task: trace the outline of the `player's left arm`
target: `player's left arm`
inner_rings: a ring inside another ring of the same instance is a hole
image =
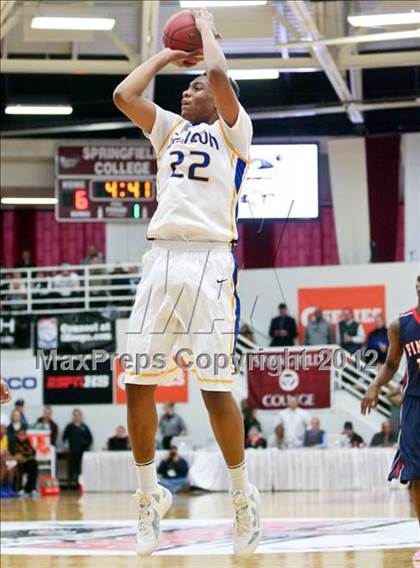
[[[202,37],[204,61],[206,71],[214,96],[218,112],[221,116],[228,126],[232,127],[236,122],[238,118],[240,107],[238,100],[229,80],[227,62],[223,52],[217,40],[220,36],[215,29],[213,18],[206,8],[197,8],[192,11],[195,20],[196,26]]]
[[[385,363],[380,369],[375,379],[369,387],[366,394],[362,400],[361,405],[361,413],[364,415],[371,412],[371,409],[377,407],[381,387],[389,383],[397,371],[399,367],[403,352],[403,347],[400,340],[400,329],[399,320],[397,319],[390,324],[388,331],[389,347]]]

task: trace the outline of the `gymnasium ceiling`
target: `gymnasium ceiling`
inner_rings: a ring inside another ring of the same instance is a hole
[[[223,37],[222,45],[232,69],[276,69],[279,78],[240,82],[242,102],[253,116],[255,134],[265,137],[363,134],[371,134],[420,130],[420,24],[373,28],[355,28],[348,23],[347,15],[356,15],[420,11],[420,1],[389,0],[307,1],[268,1],[265,6],[211,9]],[[168,18],[180,8],[179,1],[85,1],[67,2],[1,0],[1,88],[2,136],[65,137],[138,137],[138,131],[129,124],[112,103],[112,92],[119,81],[144,59],[161,47],[161,31]],[[64,32],[32,30],[30,26],[33,15],[89,15],[115,18],[116,24],[112,32]],[[160,105],[179,112],[180,93],[192,78],[184,71],[172,66],[158,76],[150,93]],[[73,105],[73,114],[65,117],[27,117],[4,115],[4,107],[12,103],[64,103]],[[413,32],[410,39],[395,39],[390,32]],[[374,34],[381,34],[380,40],[371,41]]]

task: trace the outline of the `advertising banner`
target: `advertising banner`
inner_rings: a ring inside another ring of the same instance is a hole
[[[97,362],[93,367],[92,360],[84,361],[89,370],[79,369],[62,370],[59,361],[56,369],[44,369],[44,404],[71,405],[98,404],[111,404],[113,398],[112,375],[109,366],[109,361],[101,363]]]
[[[31,329],[29,316],[12,316],[2,315],[0,318],[0,337],[1,349],[24,349],[30,347]]]
[[[366,335],[374,328],[374,320],[376,315],[382,315],[386,320],[385,297],[385,288],[382,284],[377,286],[324,287],[316,288],[300,288],[298,292],[299,338],[303,344],[304,334],[307,326],[313,316],[314,312],[317,307],[323,310],[323,316],[333,327],[334,334],[336,331],[336,325],[342,318],[342,311],[345,307],[353,309],[354,317],[355,321],[363,325]]]
[[[333,349],[319,348],[309,348],[305,350],[297,348],[274,348],[269,350],[256,353],[248,359],[248,400],[251,406],[260,409],[282,409],[287,407],[289,394],[296,396],[300,407],[308,409],[330,408],[332,404],[331,387],[331,365]]]
[[[172,384],[168,385],[162,385],[157,387],[155,397],[155,401],[158,403],[172,402],[179,403],[184,403],[188,402],[188,390],[189,372],[187,369],[183,370],[179,369],[178,375]],[[114,363],[114,401],[118,404],[126,404],[126,397],[124,381],[124,370],[121,365],[120,360],[116,359]]]
[[[42,395],[42,374],[41,370],[36,368],[36,359],[30,350],[24,351],[8,351],[7,356],[2,356],[1,375],[8,385],[12,396],[12,400],[23,398],[27,406],[41,406],[43,402]]]
[[[47,318],[38,318],[36,325],[36,349],[41,349],[46,351],[56,349],[58,354],[80,354],[89,353],[93,350],[104,350],[108,352],[115,352],[115,321],[105,317],[99,313],[89,312],[81,312],[72,314],[65,314]]]

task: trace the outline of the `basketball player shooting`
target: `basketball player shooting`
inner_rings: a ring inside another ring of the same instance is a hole
[[[399,447],[390,472],[388,479],[399,478],[402,483],[410,483],[410,490],[417,517],[420,524],[420,274],[416,282],[416,288],[418,299],[417,306],[404,313],[389,326],[388,334],[389,338],[389,348],[385,364],[381,367],[376,378],[370,386],[361,404],[362,414],[370,413],[371,409],[377,406],[381,387],[390,382],[399,367],[403,351],[407,359],[407,373],[401,410],[401,418],[399,442]],[[415,559],[420,561],[420,550]]]
[[[141,128],[154,147],[157,157],[158,207],[149,224],[147,237],[152,240],[152,248],[143,256],[143,273],[129,325],[127,349],[129,354],[165,354],[165,368],[136,369],[126,372],[126,384],[129,433],[137,470],[139,486],[136,495],[139,508],[137,551],[138,555],[149,555],[157,548],[160,534],[160,521],[171,505],[172,495],[157,483],[155,460],[155,439],[157,428],[157,414],[154,399],[156,386],[174,378],[179,369],[174,365],[172,355],[176,339],[188,338],[194,355],[221,353],[229,355],[230,364],[222,370],[196,368],[195,373],[216,439],[222,452],[229,472],[234,513],[234,553],[246,557],[256,549],[261,535],[258,491],[248,480],[244,456],[244,432],[242,416],[231,392],[235,377],[232,362],[239,320],[239,298],[236,291],[237,266],[231,248],[237,238],[236,206],[249,159],[252,131],[251,120],[239,102],[237,85],[229,79],[226,60],[218,43],[212,15],[205,9],[192,10],[196,28],[201,36],[206,73],[192,81],[182,94],[181,115],[164,110],[141,95],[158,72],[170,63],[188,67],[202,60],[201,54],[165,48],[142,64],[118,85],[114,93],[115,105]]]

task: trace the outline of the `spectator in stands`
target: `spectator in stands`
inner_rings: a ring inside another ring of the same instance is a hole
[[[287,305],[284,303],[279,303],[279,315],[271,320],[269,334],[272,339],[270,346],[293,346],[297,335],[297,331],[296,322],[294,318],[288,315]]]
[[[87,251],[87,255],[83,261],[82,262],[83,265],[88,265],[93,263],[93,259],[96,263],[98,263],[97,258],[99,258],[99,264],[104,264],[105,260],[103,253],[99,251],[95,245],[91,243],[88,247]]]
[[[183,420],[179,415],[175,413],[175,405],[173,402],[169,402],[164,405],[164,410],[159,422],[159,427],[162,437],[162,445],[163,449],[169,449],[171,446],[171,441],[174,436],[186,435],[187,431],[186,426]]]
[[[345,445],[349,447],[359,447],[365,445],[362,437],[356,433],[355,433],[353,429],[353,425],[351,421],[346,421],[344,424],[343,436],[344,436]]]
[[[343,319],[338,323],[337,330],[337,341],[340,346],[351,354],[353,354],[360,350],[365,341],[365,332],[362,324],[355,322],[353,314],[353,310],[349,308],[345,308],[343,311]]]
[[[133,265],[129,267],[129,282],[131,289],[131,295],[135,295],[137,291],[138,285],[140,281],[139,269],[137,266]]]
[[[13,273],[12,277],[9,282],[8,294],[5,298],[9,301],[16,302],[13,306],[8,306],[8,309],[19,310],[25,310],[25,306],[22,301],[26,300],[27,296],[27,289],[26,282],[23,276],[20,272],[17,271]]]
[[[312,417],[310,421],[310,428],[305,432],[304,441],[304,447],[310,447],[327,448],[327,440],[325,431],[320,429],[320,420],[316,417]]]
[[[68,477],[69,487],[78,486],[78,480],[81,470],[81,465],[83,454],[86,451],[90,449],[93,439],[90,429],[82,420],[82,412],[78,409],[74,409],[72,413],[72,422],[67,425],[63,433],[63,443],[68,442],[69,448]]]
[[[309,322],[305,333],[304,342],[305,345],[325,345],[333,343],[333,335],[331,326],[323,317],[323,313],[320,308],[316,308],[315,310],[313,319]]]
[[[16,441],[14,446],[13,455],[18,463],[19,484],[18,489],[21,491],[22,478],[24,473],[27,474],[27,480],[23,491],[26,494],[35,495],[37,494],[36,489],[38,473],[38,465],[36,459],[36,451],[32,446],[28,438],[25,429],[20,429],[16,435]]]
[[[69,271],[69,263],[62,263],[62,270],[51,279],[51,297],[58,298],[68,298],[77,296],[80,286],[80,281],[78,275],[73,271]],[[68,303],[65,307],[71,307]]]
[[[128,276],[128,272],[124,270],[121,265],[117,264],[113,270],[110,274],[116,277],[112,279],[112,286],[126,286],[126,289],[116,289],[111,290],[111,296],[126,296],[130,295],[130,282]]]
[[[250,429],[253,428],[257,429],[260,433],[263,430],[260,423],[256,417],[256,409],[248,405],[243,409],[244,426],[244,430],[245,438],[247,438],[249,434]]]
[[[157,472],[161,476],[159,482],[163,486],[168,489],[173,493],[190,488],[189,487],[188,473],[189,469],[186,460],[179,456],[177,447],[172,445],[168,457],[160,462]]]
[[[16,410],[20,411],[21,417],[22,425],[26,430],[28,427],[28,422],[24,413],[25,401],[21,398],[16,400],[14,405]]]
[[[32,282],[32,295],[34,302],[34,307],[38,307],[41,309],[45,310],[48,308],[48,304],[42,304],[35,301],[48,299],[51,291],[51,279],[47,276],[43,270],[38,270],[35,274],[34,278]]]
[[[58,426],[52,418],[52,408],[49,406],[45,406],[43,410],[42,416],[37,419],[35,427],[41,429],[46,429],[50,430],[50,436],[51,444],[55,446],[57,441],[58,433]]]
[[[392,428],[392,424],[390,420],[386,420],[382,423],[382,427],[380,432],[375,433],[371,440],[370,447],[387,447],[392,446],[397,443],[398,436],[395,433]]]
[[[239,333],[243,336],[249,341],[255,344],[256,340],[253,329],[247,324],[243,324],[240,328]]]
[[[384,364],[386,357],[389,343],[388,338],[388,332],[384,320],[380,314],[375,317],[375,328],[368,334],[365,349],[365,361],[369,364]]]
[[[1,424],[0,429],[0,497],[3,498],[14,497],[18,495],[14,490],[14,482],[17,472],[17,462],[11,459],[9,448],[7,433],[7,428],[5,424]]]
[[[285,435],[284,425],[282,424],[277,424],[274,430],[274,434],[269,438],[268,446],[273,448],[282,449],[286,448]]]
[[[21,258],[19,262],[17,263],[16,267],[25,269],[29,268],[33,268],[36,266],[32,258],[32,255],[30,250],[26,249],[23,249],[21,254]]]
[[[18,409],[14,409],[11,415],[11,419],[7,429],[8,442],[10,450],[13,454],[16,438],[16,433],[23,429],[26,430],[26,426],[23,422],[21,413]]]
[[[259,429],[255,427],[251,427],[245,440],[245,448],[263,449],[267,448],[267,441],[262,435]]]
[[[108,451],[126,451],[130,450],[129,440],[125,426],[119,425],[116,430],[116,434],[108,439],[107,443],[107,447]]]
[[[288,395],[288,408],[279,412],[278,424],[282,424],[284,426],[286,447],[291,448],[302,447],[305,434],[310,422],[310,416],[308,412],[298,406],[298,400],[296,396],[292,395]]]
[[[104,270],[98,266],[101,264],[100,257],[97,255],[91,257],[90,261],[89,276],[93,276],[93,278],[89,278],[89,293],[94,302],[92,303],[92,307],[97,307],[101,308],[106,306],[106,301],[109,295],[108,291],[105,289],[108,285],[108,279],[99,277],[104,275]],[[98,301],[101,297],[105,301]]]

